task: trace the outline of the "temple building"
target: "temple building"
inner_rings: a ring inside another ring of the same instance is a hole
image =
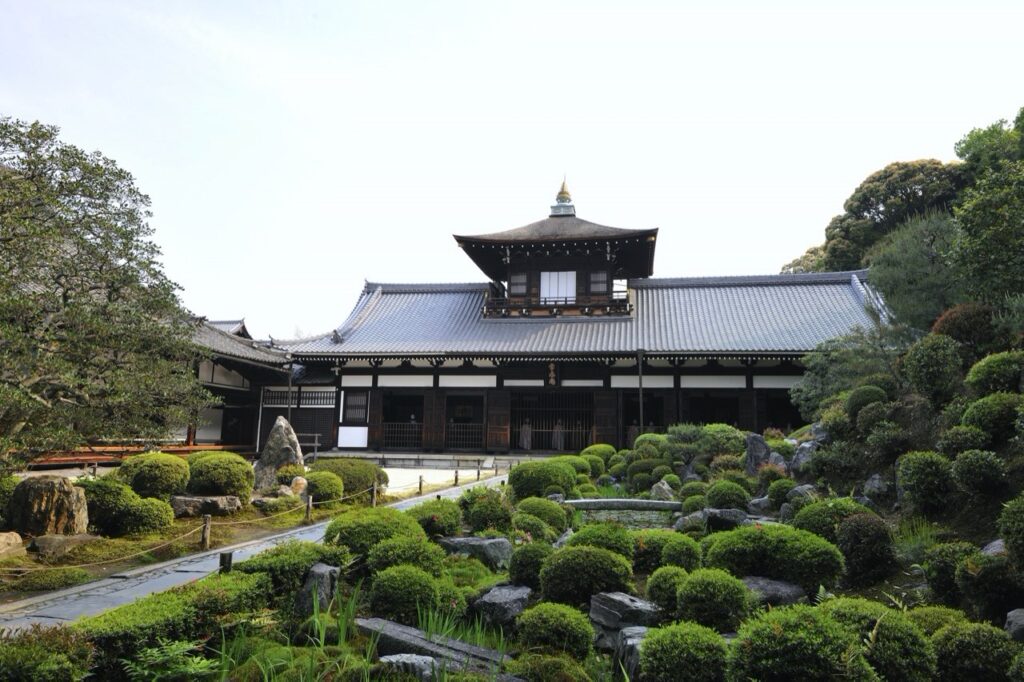
[[[321,441],[338,447],[422,451],[457,450],[487,452],[576,450],[594,441],[623,446],[643,431],[659,431],[676,422],[723,422],[759,432],[770,425],[785,429],[802,423],[787,393],[803,372],[799,358],[826,340],[875,323],[886,314],[864,271],[765,276],[653,278],[658,229],[625,229],[605,226],[580,219],[564,183],[547,218],[519,228],[471,236],[455,236],[455,242],[479,268],[488,281],[456,284],[367,283],[347,318],[332,332],[305,339],[274,343],[298,364],[290,383],[262,387],[259,442],[263,442],[275,415],[290,412],[296,431],[319,433]]]

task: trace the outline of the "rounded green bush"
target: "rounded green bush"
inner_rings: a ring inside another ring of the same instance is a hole
[[[693,495],[683,499],[682,510],[683,514],[690,514],[702,510],[707,506],[706,497],[703,495]]]
[[[746,490],[738,484],[728,480],[719,480],[709,486],[705,494],[706,503],[710,508],[725,509],[737,509],[746,510],[751,497]]]
[[[236,455],[225,453],[208,455],[191,465],[191,476],[188,483],[188,492],[201,495],[236,495],[244,506],[249,504],[254,482],[254,473],[252,465]]]
[[[279,484],[284,485],[290,485],[294,478],[299,477],[306,477],[307,473],[305,467],[300,464],[287,464],[277,469],[276,474],[276,479]]]
[[[856,419],[856,423],[857,431],[862,434],[868,434],[875,430],[878,424],[890,420],[892,409],[892,403],[884,402],[873,402],[861,408]]]
[[[670,529],[645,529],[630,532],[633,539],[634,547],[633,559],[635,572],[647,574],[657,569],[661,565],[663,549],[666,543],[676,537],[677,533]]]
[[[344,495],[344,488],[342,479],[332,472],[320,471],[307,474],[306,479],[308,484],[306,493],[312,498],[314,503],[319,503],[326,508],[336,507],[341,504],[341,499]]]
[[[580,452],[580,456],[599,456],[605,463],[609,462],[610,458],[616,454],[614,446],[607,444],[599,443],[601,444],[593,444],[585,448]]]
[[[586,524],[566,541],[568,546],[587,546],[600,547],[614,552],[632,561],[634,550],[634,542],[629,530],[620,524],[610,522]]]
[[[506,662],[506,672],[526,682],[591,682],[591,678],[580,664],[564,655],[553,655],[529,653],[525,653]],[[467,673],[466,679],[448,674],[445,679],[451,682],[485,682],[488,678]]]
[[[566,530],[568,523],[568,518],[565,509],[554,501],[539,497],[532,497],[521,500],[516,507],[518,511],[530,514],[542,520],[560,534]]]
[[[988,395],[998,392],[1020,392],[1024,375],[1024,351],[1007,351],[986,356],[972,366],[965,379],[965,385],[977,395]]]
[[[692,621],[721,632],[733,632],[750,610],[752,603],[752,596],[750,591],[742,581],[723,570],[710,568],[693,570],[683,579],[678,588],[676,598],[678,619],[685,621]]]
[[[346,567],[352,560],[347,548],[291,539],[285,541],[246,560],[234,565],[233,570],[242,573],[264,573],[269,577],[275,597],[290,599],[302,586],[309,569],[316,563],[321,562],[331,566]]]
[[[998,520],[998,525],[1000,536],[1004,541],[1007,551],[1016,564],[1024,566],[1024,494],[1022,494],[1005,504]]]
[[[926,397],[937,405],[944,404],[956,391],[959,385],[961,376],[961,345],[951,337],[941,334],[929,334],[916,342],[908,349],[902,360],[904,373],[915,392]]]
[[[371,548],[383,541],[397,537],[425,538],[426,536],[420,525],[410,516],[390,507],[348,509],[333,519],[326,529],[324,539],[327,544],[342,545],[348,548],[355,555],[366,556]]]
[[[519,545],[513,552],[509,564],[509,580],[516,585],[524,585],[536,590],[541,587],[540,574],[544,561],[555,552],[554,548],[549,544],[538,542]]]
[[[922,567],[929,586],[934,596],[940,601],[947,604],[957,604],[962,596],[956,584],[955,575],[957,566],[965,559],[977,552],[977,547],[968,542],[959,541],[947,543],[941,543],[933,546],[925,552]]]
[[[929,637],[939,630],[948,625],[955,624],[966,624],[968,620],[966,615],[963,611],[945,606],[918,606],[907,612],[907,617],[917,625]]]
[[[568,464],[574,471],[577,475],[581,474],[588,477],[591,475],[590,466],[586,459],[577,455],[559,455],[561,456],[550,457],[545,460],[546,462]]]
[[[647,492],[655,482],[654,478],[650,474],[644,473],[636,473],[630,480],[629,487],[632,492],[636,494]]]
[[[387,568],[375,575],[370,592],[370,608],[374,614],[407,625],[417,625],[419,612],[437,608],[439,599],[439,588],[438,581],[428,573],[415,566],[409,565],[399,565]]]
[[[677,594],[679,586],[688,573],[684,568],[677,566],[662,566],[654,571],[649,577],[646,586],[646,593],[649,600],[661,608],[666,615],[676,614],[677,608]]]
[[[725,678],[727,647],[721,636],[713,630],[694,623],[680,623],[649,630],[641,645],[640,654],[640,679],[645,682],[675,682],[680,679],[695,682],[722,682]]]
[[[576,482],[577,486],[582,486],[587,484],[590,482],[590,478],[585,474],[577,474],[576,478]]]
[[[853,585],[871,585],[892,574],[896,567],[896,561],[891,533],[885,522],[873,513],[861,513],[846,517],[839,525],[836,544],[845,558],[847,582]]]
[[[166,501],[173,495],[179,495],[185,492],[190,477],[189,466],[185,460],[178,456],[160,452],[153,452],[133,456],[124,460],[117,472],[120,479],[126,483],[141,497],[151,497]]]
[[[441,499],[424,502],[411,508],[405,512],[414,518],[419,524],[427,535],[431,537],[456,535],[461,530],[462,522],[462,512],[459,506],[455,501],[447,499]]]
[[[943,432],[936,445],[938,451],[951,458],[955,457],[960,453],[968,450],[983,449],[989,444],[991,440],[988,434],[976,427],[972,426],[955,425]]]
[[[729,650],[728,679],[736,681],[757,680],[764,682],[786,682],[793,679],[822,681],[849,678],[864,680],[872,679],[866,662],[857,650],[859,643],[850,629],[840,624],[826,614],[811,606],[793,605],[762,612],[748,619],[741,625]]]
[[[773,482],[768,486],[767,495],[774,508],[779,509],[782,504],[786,502],[786,497],[791,489],[796,487],[797,483],[793,479],[785,478]]]
[[[474,532],[479,532],[487,530],[508,531],[511,527],[513,509],[510,503],[500,491],[495,489],[488,489],[485,493],[478,495],[469,508],[465,516],[467,522]]]
[[[1024,583],[1020,575],[1005,554],[991,556],[978,552],[964,559],[957,567],[955,574],[957,586],[978,618],[995,623],[1002,623],[1007,611],[1007,604],[1024,603]]]
[[[522,512],[515,512],[511,519],[511,525],[512,529],[528,534],[532,540],[548,542],[554,542],[558,537],[556,532],[551,527],[538,517]]]
[[[963,682],[969,680],[1004,680],[1017,651],[1016,646],[1005,631],[986,624],[971,623],[950,625],[933,634],[932,641],[937,658],[937,675],[934,679],[940,682]]]
[[[833,543],[836,542],[839,524],[845,519],[855,514],[872,514],[871,510],[848,497],[819,500],[808,504],[799,510],[793,520],[793,527],[812,532]]]
[[[657,482],[663,479],[665,476],[673,474],[673,471],[671,467],[667,465],[661,465],[656,467],[651,471],[651,475],[654,481]]]
[[[374,463],[365,460],[342,457],[334,458],[319,458],[311,467],[311,471],[328,471],[337,475],[341,478],[346,492],[356,501],[370,501],[372,487],[376,482],[379,494],[385,490],[389,482],[387,474],[381,467]]]
[[[713,458],[709,467],[711,472],[717,474],[725,471],[738,470],[742,470],[744,466],[742,456],[734,454],[722,454]]]
[[[780,465],[768,464],[764,464],[758,468],[757,473],[758,486],[757,489],[766,493],[772,482],[780,480],[787,480],[788,476],[784,468]]]
[[[897,462],[897,480],[902,487],[908,502],[922,511],[934,511],[946,505],[946,498],[952,484],[951,463],[944,456],[934,452],[924,451],[914,451],[901,456]]]
[[[713,456],[725,454],[737,454],[745,452],[745,434],[731,425],[719,423],[704,425],[699,442],[704,452]]]
[[[980,498],[993,497],[997,496],[1005,490],[1007,485],[1007,473],[1006,466],[1000,457],[994,452],[981,450],[968,450],[959,454],[953,463],[951,469],[953,481],[959,489],[971,496]]]
[[[624,462],[620,462],[609,466],[608,471],[609,475],[618,480],[624,480],[627,476],[627,469],[628,465]]]
[[[154,532],[169,527],[173,521],[174,515],[170,505],[163,501],[152,498],[140,498],[129,486],[110,477],[80,481],[75,484],[85,491],[90,526],[101,535],[117,537],[127,534]]]
[[[544,561],[540,575],[542,595],[546,600],[573,605],[587,605],[591,596],[600,592],[619,591],[630,591],[632,576],[632,566],[624,556],[600,547],[586,546],[572,546],[559,549]]]
[[[127,533],[138,534],[149,533],[164,530],[170,527],[174,519],[174,511],[166,501],[154,498],[142,498],[128,513],[123,523]]]
[[[599,487],[609,487],[615,485],[615,479],[611,475],[607,474],[603,474],[596,479],[596,485]]]
[[[651,474],[654,479],[653,473],[657,468],[668,465],[667,460],[657,459],[638,459],[627,466],[627,476],[632,481],[638,474]]]
[[[887,396],[885,391],[877,386],[868,385],[864,385],[851,390],[847,395],[844,406],[848,417],[851,421],[856,422],[859,414],[862,409],[870,404],[883,402],[887,400]]]
[[[592,478],[596,478],[604,474],[606,469],[604,460],[600,456],[594,455],[579,455],[588,463],[590,470],[590,475]]]
[[[541,603],[524,611],[517,619],[518,640],[525,650],[535,650],[560,651],[580,660],[585,659],[591,652],[594,633],[588,618],[577,610],[562,604]]]
[[[756,575],[796,583],[810,594],[816,593],[820,586],[830,587],[835,585],[845,566],[842,554],[833,544],[810,532],[783,525],[751,525],[711,535],[704,554],[704,566],[721,568],[737,576]]]
[[[681,499],[696,495],[705,495],[708,485],[708,484],[702,481],[690,481],[683,484],[679,491],[679,495]]]
[[[677,491],[681,488],[682,484],[680,477],[674,473],[668,473],[661,478],[661,480],[670,486],[673,491]]]
[[[701,567],[701,547],[692,537],[677,532],[674,537],[666,541],[662,550],[661,561],[662,565],[682,567],[688,571],[694,570]]]
[[[997,392],[982,398],[970,404],[964,413],[961,421],[963,425],[975,427],[990,435],[993,443],[997,445],[1004,443],[1014,434],[1017,412],[1024,402],[1024,398],[1019,394],[1004,392]]]
[[[381,542],[372,547],[367,554],[366,561],[367,567],[371,574],[375,574],[393,566],[404,564],[413,565],[436,577],[440,577],[444,572],[446,555],[445,551],[439,546],[424,538],[408,537],[395,537]]]
[[[718,472],[715,477],[712,486],[719,481],[726,481],[734,483],[740,486],[749,495],[753,495],[757,488],[757,480],[746,475],[742,469],[730,469]]]
[[[190,453],[187,458],[187,462],[190,468],[191,469],[197,462],[210,456],[216,456],[225,455],[237,458],[242,461],[248,461],[240,455],[228,451],[214,450],[204,450]]]
[[[520,463],[512,468],[508,477],[508,482],[514,494],[515,498],[520,500],[530,497],[542,497],[546,495],[545,490],[552,486],[556,486],[566,492],[575,486],[576,471],[569,463],[558,461],[542,460]]]

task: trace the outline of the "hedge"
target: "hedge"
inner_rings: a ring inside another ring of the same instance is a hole
[[[166,501],[173,495],[182,494],[186,489],[190,476],[189,464],[179,456],[158,452],[137,455],[126,458],[117,471],[118,477],[127,484],[141,497],[151,497]]]
[[[567,492],[575,486],[576,471],[568,463],[546,460],[523,462],[511,468],[508,478],[508,482],[516,498],[520,500],[530,497],[544,497],[546,489],[551,486],[556,486]]]
[[[366,562],[367,568],[371,574],[376,574],[390,567],[403,564],[413,565],[436,577],[440,577],[444,573],[446,554],[441,547],[424,538],[400,536],[385,540],[372,547],[367,554]]]
[[[562,547],[544,561],[540,574],[541,590],[546,600],[574,605],[588,604],[591,596],[600,592],[617,591],[630,592],[632,577],[632,568],[630,562],[620,554],[598,547],[586,546]]]
[[[395,537],[425,538],[426,536],[420,525],[410,516],[390,507],[352,509],[341,513],[327,526],[324,539],[327,544],[342,545],[348,548],[353,554],[365,556],[373,546],[385,540]]]
[[[462,525],[462,510],[455,501],[447,499],[426,501],[409,509],[405,512],[414,518],[420,525],[429,537],[458,535]]]
[[[568,518],[565,509],[556,502],[540,497],[529,497],[520,501],[517,505],[517,510],[538,517],[560,534],[566,530],[568,523]]]
[[[634,542],[629,530],[617,523],[607,522],[589,524],[584,526],[570,537],[566,544],[570,546],[579,546],[584,545],[604,548],[614,552],[632,561],[634,550]]]
[[[525,650],[546,650],[560,651],[580,660],[585,659],[591,651],[594,634],[593,629],[587,616],[566,605],[551,603],[541,603],[524,611],[517,619],[518,640]]]
[[[410,565],[399,565],[387,568],[374,576],[370,594],[370,608],[374,614],[407,625],[416,626],[419,613],[437,608],[439,600],[439,584],[435,578],[418,567]]]
[[[236,495],[244,506],[249,504],[255,479],[253,467],[241,457],[227,453],[211,454],[190,465],[191,475],[188,485],[188,492],[201,495]]]
[[[839,524],[851,515],[864,513],[871,514],[871,510],[848,497],[819,500],[808,504],[799,510],[793,520],[793,526],[816,534],[832,543],[836,542]]]
[[[279,598],[289,597],[300,589],[310,568],[316,563],[323,563],[340,568],[344,571],[352,561],[348,548],[296,540],[287,540],[244,561],[234,564],[233,570],[245,574],[264,574],[269,578],[272,588],[272,594]]]
[[[389,482],[387,473],[375,463],[353,458],[320,458],[311,467],[311,471],[329,471],[339,476],[342,480],[345,490],[357,501],[366,501],[370,499],[372,486],[376,481],[378,488],[378,493],[384,492]]]
[[[135,533],[144,533],[162,530],[170,526],[174,519],[173,511],[167,502],[153,498],[140,498],[128,485],[115,480],[109,476],[101,479],[85,479],[75,483],[85,491],[90,526],[102,535],[114,537]]]
[[[679,623],[665,627],[652,629],[647,632],[640,649],[640,679],[646,682],[675,682],[682,679],[691,682],[720,682],[725,679],[727,647],[721,636],[713,630],[694,623]]]

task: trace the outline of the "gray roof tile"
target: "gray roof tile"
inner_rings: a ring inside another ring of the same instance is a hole
[[[290,361],[285,351],[273,349],[262,346],[258,342],[243,338],[221,330],[206,321],[198,325],[193,335],[193,340],[197,345],[207,349],[217,355],[280,367]]]

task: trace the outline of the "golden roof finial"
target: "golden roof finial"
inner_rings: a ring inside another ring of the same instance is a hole
[[[563,176],[563,182],[561,186],[560,190],[556,196],[556,201],[559,203],[568,203],[572,201],[572,199],[568,189],[566,181],[565,176]]]

